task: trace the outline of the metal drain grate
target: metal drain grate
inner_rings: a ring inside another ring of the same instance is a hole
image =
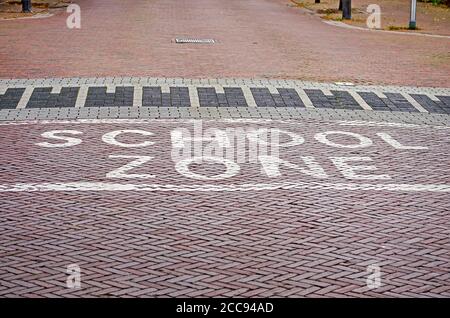
[[[176,38],[175,41],[175,43],[180,44],[190,43],[199,44],[214,44],[216,41],[213,39],[205,39],[187,38]]]

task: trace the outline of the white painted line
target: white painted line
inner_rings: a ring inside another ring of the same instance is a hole
[[[22,109],[26,108],[26,107],[33,92],[34,88],[31,86],[27,86],[18,104],[17,109]]]
[[[112,94],[116,92],[116,86],[112,84],[107,84],[106,87],[106,93],[110,93]]]
[[[301,99],[306,108],[316,108],[313,105],[313,104],[304,90],[299,88],[295,88],[295,89],[297,93]]]
[[[427,96],[433,101],[438,102],[440,102],[440,99],[433,94],[424,94]]]
[[[8,88],[7,86],[0,86],[0,95],[4,95],[6,92]]]
[[[248,106],[251,107],[257,107],[256,101],[255,101],[252,93],[250,87],[246,86],[242,86],[241,88],[243,92],[245,98]]]
[[[269,86],[271,85],[265,87],[269,90],[270,94],[274,95],[279,94],[279,93],[276,87],[272,86]]]
[[[414,124],[397,123],[393,122],[382,122],[360,121],[338,121],[335,123],[337,123],[342,126],[352,126],[375,127],[383,127],[400,128],[433,129],[440,129],[438,130],[446,129],[450,129],[450,126],[433,126]]]
[[[198,94],[197,87],[195,86],[190,85],[189,87],[188,85],[189,95],[190,99],[191,107],[196,107],[196,108],[200,107],[200,103]]]
[[[379,91],[373,91],[373,93],[375,93],[378,97],[382,99],[386,99],[387,98],[385,94]]]
[[[321,89],[321,90],[325,96],[334,96],[332,93],[329,89]]]
[[[356,91],[349,90],[348,92],[355,100],[364,110],[373,110]]]
[[[168,85],[163,85],[165,84],[161,85],[161,92],[164,94],[170,94],[170,86]]]
[[[143,93],[143,87],[141,86],[134,86],[133,101],[133,107],[142,107]]]
[[[335,85],[342,86],[355,86],[355,84],[351,82],[334,82]]]
[[[53,86],[51,92],[51,94],[60,94],[61,92],[62,86],[56,85],[58,86]]]
[[[200,121],[207,123],[211,122],[215,123],[219,122],[233,124],[269,124],[280,123],[289,125],[298,126],[298,121],[275,119],[260,119],[238,118],[223,118],[219,119],[85,119],[63,120],[35,120],[13,121],[0,121],[0,126],[13,126],[36,125],[49,125],[56,124],[60,125],[67,124],[73,125],[94,124],[127,124],[134,125],[155,123],[163,123],[176,125],[183,124],[191,124]],[[352,121],[345,121],[340,120],[336,121],[331,121],[331,123],[342,126],[364,126],[381,127],[404,128],[437,129],[450,129],[450,126],[406,124],[391,122]]]
[[[88,92],[88,87],[86,86],[81,86],[79,90],[75,106],[75,108],[80,108],[84,107],[87,98]]]
[[[309,182],[297,182],[293,183],[287,182],[282,183],[260,184],[225,184],[221,185],[213,184],[199,184],[183,185],[161,184],[129,184],[115,183],[93,182],[71,182],[67,183],[23,183],[7,185],[7,184],[0,185],[0,192],[43,192],[90,191],[94,192],[105,191],[161,191],[184,192],[223,192],[246,191],[266,191],[282,189],[291,190],[314,189],[326,190],[373,191],[402,192],[437,192],[446,193],[450,192],[450,184],[369,184],[347,183]]]
[[[409,94],[405,93],[401,93],[402,96],[418,110],[419,112],[424,113],[428,113],[428,111],[424,108],[412,97]]]
[[[224,87],[221,85],[214,85],[215,90],[216,94],[225,94]]]

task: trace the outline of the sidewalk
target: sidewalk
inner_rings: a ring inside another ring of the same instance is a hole
[[[341,29],[325,24],[319,19],[287,5],[288,0],[188,0],[121,1],[117,0],[78,0],[82,10],[82,30],[68,30],[65,22],[67,15],[63,13],[47,19],[0,21],[0,78],[7,78],[138,76],[199,78],[281,78],[331,82],[342,81],[370,84],[386,84],[443,87],[450,87],[448,76],[450,69],[449,57],[450,41],[444,39],[373,33],[365,31]],[[176,44],[172,41],[177,37],[213,38],[219,42],[212,45]]]

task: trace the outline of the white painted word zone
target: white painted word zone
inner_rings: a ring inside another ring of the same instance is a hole
[[[174,166],[174,171],[186,178],[201,181],[217,181],[232,178],[240,174],[242,163],[251,163],[259,165],[261,174],[269,179],[278,178],[293,171],[314,179],[326,179],[330,177],[330,166],[337,170],[346,180],[391,180],[391,176],[384,172],[379,172],[373,159],[368,156],[342,156],[343,151],[353,152],[360,149],[383,146],[383,151],[390,149],[394,151],[427,151],[428,147],[416,144],[408,144],[400,141],[387,132],[376,132],[369,136],[349,131],[334,130],[319,132],[313,135],[311,140],[306,140],[304,136],[291,131],[272,128],[251,129],[237,128],[218,129],[212,128],[203,131],[201,127],[194,127],[193,135],[188,128],[176,128],[170,131],[168,138],[171,144],[170,153]],[[154,179],[158,176],[152,172],[152,162],[156,157],[149,155],[151,148],[163,141],[151,131],[138,129],[108,131],[101,136],[101,143],[112,147],[113,151],[117,149],[135,149],[132,154],[110,154],[107,159],[127,162],[110,171],[105,172],[108,179],[137,180]],[[55,152],[60,148],[76,147],[84,143],[82,130],[48,130],[41,134],[40,140],[34,145],[45,148],[53,148]],[[321,164],[315,156],[302,155],[305,142],[317,144],[323,147],[340,149],[339,156],[330,156],[325,159],[332,165]],[[223,166],[214,170],[215,174],[203,174],[190,168],[194,165],[214,164]],[[286,159],[283,153],[287,151],[291,153],[298,150],[298,154],[294,158]],[[136,149],[145,149],[144,155],[136,155]],[[149,173],[142,173],[145,168]],[[136,174],[137,167],[141,173]]]

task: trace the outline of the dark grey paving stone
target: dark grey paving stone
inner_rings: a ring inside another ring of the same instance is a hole
[[[390,109],[386,104],[383,99],[382,99],[372,92],[357,92],[362,98],[373,110],[378,111],[390,111]]]
[[[314,107],[319,108],[343,109],[354,110],[361,110],[361,107],[348,92],[344,91],[339,91],[335,90],[331,91],[332,96],[328,96],[324,94],[321,90],[317,89],[305,89],[305,92],[311,101]]]
[[[162,93],[161,87],[143,87],[143,94],[142,105],[145,107],[190,107],[191,105],[189,93],[189,89],[186,87],[170,87],[170,93]]]
[[[117,86],[115,93],[106,93],[107,87],[89,87],[85,105],[85,107],[112,107],[116,106],[119,107],[128,106],[132,106],[133,104],[134,87],[130,86],[128,87],[123,87]]]
[[[384,95],[388,98],[384,99],[383,99],[387,106],[391,111],[412,112],[420,112],[411,104],[399,93],[384,93]]]
[[[53,88],[47,87],[43,88],[35,88],[25,108],[54,108],[75,107],[76,102],[79,90],[79,87],[62,87],[60,93],[51,93],[52,89]]]
[[[8,88],[5,93],[5,94],[0,95],[0,110],[3,109],[16,109],[21,98],[25,90],[25,88]]]
[[[450,107],[448,107],[441,101],[434,101],[426,95],[418,94],[410,94],[411,97],[415,100],[425,109],[429,112],[432,113],[446,114],[450,114]]]

